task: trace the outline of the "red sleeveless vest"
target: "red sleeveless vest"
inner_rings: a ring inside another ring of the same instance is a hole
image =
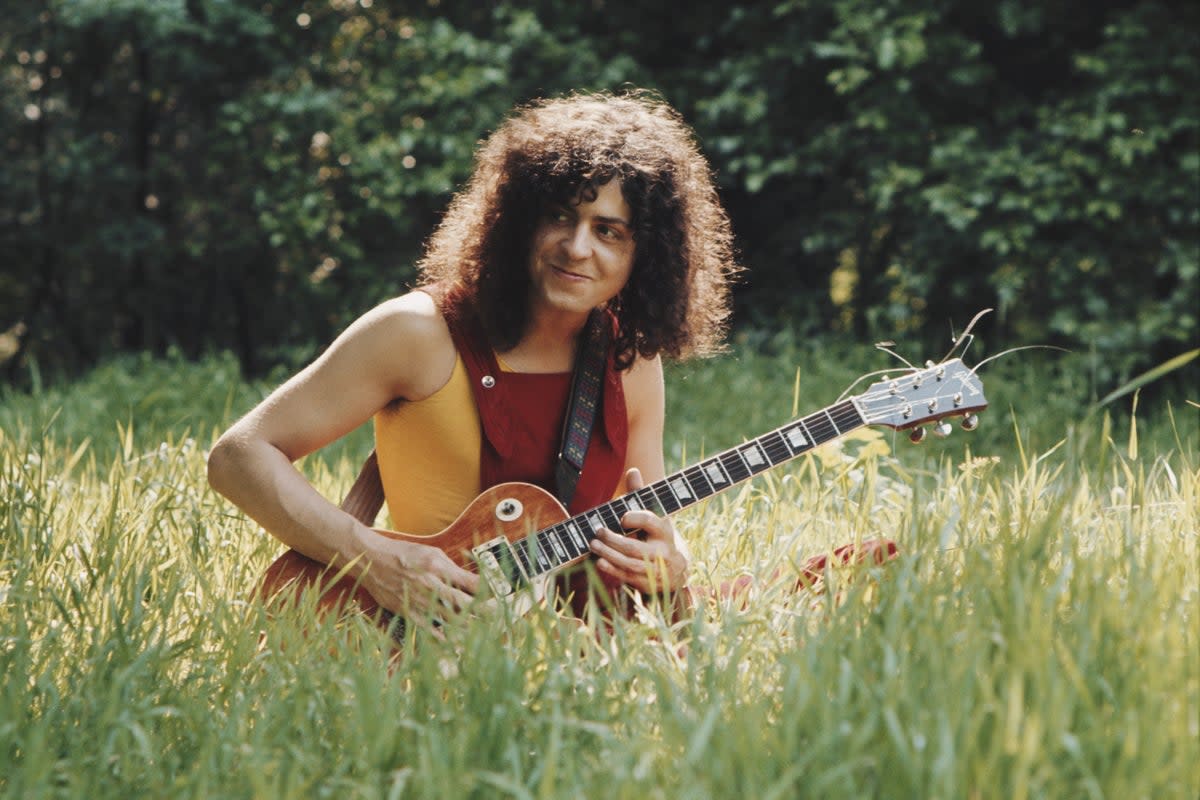
[[[500,483],[518,481],[537,485],[555,495],[555,472],[572,381],[572,373],[542,374],[502,372],[478,322],[473,317],[460,321],[447,319],[454,343],[465,364],[481,423],[480,490]],[[610,352],[607,359],[600,403],[579,482],[567,511],[576,514],[612,499],[622,476],[626,452],[628,427],[623,386]]]

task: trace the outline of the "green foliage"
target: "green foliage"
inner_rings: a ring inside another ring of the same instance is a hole
[[[179,349],[188,356],[229,348],[251,373],[306,360],[351,318],[412,282],[421,247],[452,192],[470,174],[472,148],[515,102],[576,89],[646,86],[659,91],[692,121],[717,173],[750,274],[738,302],[743,324],[790,328],[799,336],[834,330],[875,338],[919,336],[928,344],[984,306],[998,309],[993,341],[1058,344],[1095,353],[1097,380],[1109,387],[1195,346],[1200,292],[1200,120],[1190,93],[1200,79],[1200,13],[1192,5],[1159,1],[1081,3],[802,0],[742,5],[702,4],[681,15],[674,3],[395,4],[305,0],[253,5],[202,0],[147,2],[74,1],[8,5],[0,45],[0,352],[9,380],[28,381],[31,358],[47,369],[76,371],[115,351]]]
[[[1200,76],[1195,12],[1157,3],[1033,6],[1013,2],[991,6],[914,2],[882,4],[849,0],[827,4],[797,3],[730,14],[730,34],[769,45],[730,61],[714,80],[726,88],[697,107],[705,126],[722,126],[717,157],[753,196],[761,222],[741,238],[770,293],[796,282],[783,263],[814,274],[808,290],[818,294],[837,263],[845,264],[855,288],[839,319],[861,334],[890,337],[924,323],[962,322],[981,307],[995,307],[1011,343],[1040,342],[1092,347],[1102,354],[1104,380],[1129,375],[1132,367],[1177,354],[1197,339],[1198,255],[1200,122],[1187,95]],[[775,206],[800,224],[783,225]]]
[[[881,438],[856,439],[820,451],[679,517],[700,586],[750,574],[757,582],[743,603],[712,603],[674,630],[656,615],[606,631],[564,626],[548,615],[462,619],[390,662],[387,642],[362,620],[318,621],[309,602],[270,619],[249,592],[279,547],[204,484],[203,444],[267,387],[244,388],[227,358],[195,365],[131,359],[104,365],[73,389],[0,397],[0,756],[0,797],[638,797],[1191,797],[1200,777],[1197,591],[1200,470],[1194,408],[1173,423],[1163,406],[1141,406],[1138,417],[1073,425],[1063,403],[1038,414],[1015,402],[1021,432],[1059,432],[1046,445],[994,447],[979,439],[948,438],[929,463]],[[762,413],[771,427],[789,412],[797,356],[793,343],[777,341],[689,368],[671,377],[672,402],[703,410],[695,417],[672,413],[672,451],[728,446],[752,432],[727,408],[753,381],[783,396]],[[833,545],[877,535],[898,539],[902,555],[884,568],[830,571],[824,594],[796,594],[772,576]],[[984,379],[995,406],[980,430],[1003,429],[1005,400],[1038,396],[1053,379],[1022,361],[1023,379]],[[803,370],[797,402],[806,411],[836,389],[853,353]],[[352,479],[352,464],[335,454],[311,458],[302,467],[331,497]],[[119,421],[132,404],[132,426]]]

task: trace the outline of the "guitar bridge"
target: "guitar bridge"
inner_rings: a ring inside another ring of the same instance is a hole
[[[494,596],[503,597],[513,594],[521,586],[528,584],[529,579],[507,539],[502,536],[472,547],[471,553],[479,568],[479,573],[486,581]]]

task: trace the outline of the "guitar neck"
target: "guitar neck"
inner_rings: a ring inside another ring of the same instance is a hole
[[[535,577],[579,560],[590,552],[589,543],[598,528],[621,531],[620,519],[630,510],[647,509],[657,513],[672,514],[722,492],[774,467],[782,464],[866,424],[852,397],[781,427],[580,514],[514,542],[512,549],[527,575]]]

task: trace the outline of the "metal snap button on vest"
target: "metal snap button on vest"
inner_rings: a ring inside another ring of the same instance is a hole
[[[483,387],[488,389],[493,388],[496,382],[494,377],[490,375],[486,375],[481,378],[481,383]]]

